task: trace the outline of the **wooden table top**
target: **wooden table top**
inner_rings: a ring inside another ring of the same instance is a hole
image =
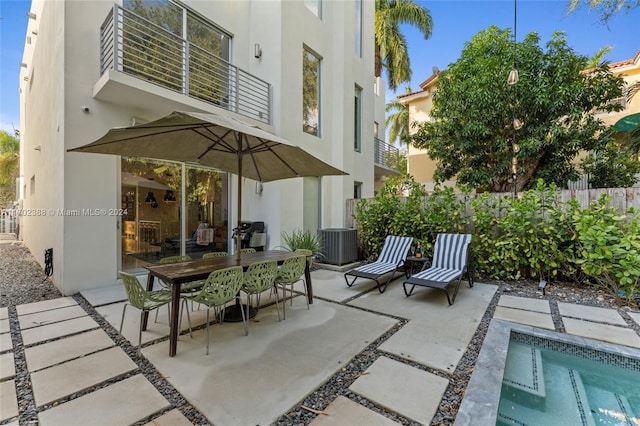
[[[199,259],[183,262],[149,266],[145,266],[149,273],[166,282],[179,283],[206,279],[211,272],[233,266],[242,266],[244,270],[252,263],[260,261],[265,261],[274,260],[280,264],[286,259],[290,257],[299,256],[299,253],[279,250],[266,251],[246,254],[242,254],[240,261],[236,255],[232,255],[205,259]]]

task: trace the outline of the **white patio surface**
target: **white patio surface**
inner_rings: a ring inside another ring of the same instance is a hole
[[[262,296],[262,307],[255,318],[249,322],[249,335],[245,337],[242,323],[210,324],[210,354],[206,355],[205,309],[191,311],[192,326],[197,327],[192,339],[186,331],[179,337],[176,357],[169,357],[167,308],[160,308],[157,324],[151,313],[147,332],[143,332],[141,353],[176,390],[213,425],[269,424],[299,404],[368,346],[401,322],[407,322],[376,348],[385,353],[369,367],[368,374],[356,379],[349,389],[379,406],[419,423],[427,423],[436,412],[448,383],[448,377],[456,368],[497,290],[497,286],[477,282],[471,289],[464,280],[454,305],[449,306],[443,292],[419,287],[410,298],[404,295],[401,276],[392,282],[383,295],[374,289],[374,282],[359,279],[353,287],[347,287],[341,272],[317,270],[312,273],[314,302],[308,311],[302,295],[295,296],[292,307],[287,299],[287,319],[279,323],[273,298],[266,291]],[[130,423],[150,417],[158,424],[189,424],[182,414],[159,393],[100,326],[87,315],[83,315],[73,297],[17,306],[26,356],[41,424],[84,422],[88,424],[113,424],[114,420]],[[370,424],[388,424],[389,419],[341,396],[316,419],[316,424],[347,424],[355,419],[369,419]],[[83,296],[107,322],[118,330],[125,296],[122,285],[82,292]],[[11,390],[15,373],[3,367],[13,361],[11,336],[6,324],[2,323],[0,353],[3,373],[0,421],[15,420],[18,404]],[[590,329],[602,321],[629,333],[630,329],[622,326],[612,312],[567,307],[560,311],[569,321],[588,320]],[[549,317],[543,301],[528,304],[527,299],[503,295],[497,310],[505,315],[520,314],[534,311],[543,315],[540,325],[548,325]],[[138,337],[139,311],[128,307],[123,336],[135,347]],[[116,419],[110,419],[104,413],[125,398],[135,398],[139,403]],[[130,395],[123,391],[129,382],[138,386],[141,393]],[[86,389],[94,391],[77,398],[68,396]],[[82,380],[73,376],[75,366],[83,371]],[[61,398],[63,402],[55,406],[39,407]],[[7,310],[0,310],[0,321],[7,318]],[[181,330],[188,330],[187,321],[184,315]],[[628,339],[629,346],[640,345],[635,339]],[[429,392],[415,392],[427,385]],[[101,387],[110,377],[114,383]],[[53,378],[59,386],[50,386]],[[538,319],[525,317],[530,323]],[[112,367],[101,368],[113,361]]]

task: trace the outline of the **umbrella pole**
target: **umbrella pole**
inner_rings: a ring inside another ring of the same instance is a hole
[[[236,250],[236,255],[239,262],[241,258],[241,223],[242,201],[242,155],[240,152],[238,155],[238,184],[237,195],[238,199],[237,203],[238,207],[237,215]]]

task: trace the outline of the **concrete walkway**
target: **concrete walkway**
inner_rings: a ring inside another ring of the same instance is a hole
[[[302,295],[287,305],[287,320],[278,322],[275,305],[267,292],[262,297],[263,305],[255,319],[249,322],[249,335],[245,337],[242,323],[211,324],[211,352],[206,356],[205,309],[191,311],[192,326],[201,326],[189,337],[185,316],[176,357],[168,357],[167,309],[161,308],[156,323],[152,313],[140,352],[130,345],[137,345],[139,316],[136,310],[128,308],[121,340],[117,333],[125,297],[122,285],[83,292],[81,297],[67,297],[0,310],[0,423],[18,425],[19,406],[31,403],[17,400],[15,380],[30,384],[40,425],[112,425],[145,422],[156,425],[191,425],[178,401],[184,399],[213,425],[264,425],[272,423],[341,371],[358,355],[374,347],[383,353],[348,386],[352,393],[411,423],[430,424],[452,376],[494,296],[498,286],[477,283],[471,290],[464,282],[454,305],[449,307],[443,293],[423,288],[407,299],[402,291],[402,279],[395,280],[384,294],[371,290],[374,283],[363,280],[348,288],[341,273],[319,269],[312,274],[315,300],[308,311]],[[557,304],[564,324],[567,333],[640,348],[640,337],[615,310],[561,303]],[[555,330],[548,301],[501,295],[493,317]],[[350,399],[340,395],[313,421],[313,425],[340,424],[394,425],[395,421]],[[146,377],[144,363],[150,362],[172,389],[168,392]],[[16,367],[13,355],[23,350],[27,365]],[[640,313],[630,313],[631,318],[640,324]],[[180,398],[168,396],[172,391]]]

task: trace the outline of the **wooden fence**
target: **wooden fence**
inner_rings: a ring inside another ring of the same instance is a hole
[[[604,194],[609,195],[612,199],[610,205],[616,208],[623,214],[630,206],[640,210],[640,187],[633,187],[629,188],[590,189],[578,190],[562,190],[558,191],[558,200],[561,205],[572,199],[576,199],[582,208],[587,208],[592,201],[596,201]],[[355,228],[355,206],[360,199],[347,199],[345,211],[345,227],[350,228]],[[466,209],[467,213],[472,213],[471,204],[474,194],[466,198]],[[506,196],[511,197],[513,193],[495,193],[496,197]],[[366,199],[370,201],[374,199]]]

